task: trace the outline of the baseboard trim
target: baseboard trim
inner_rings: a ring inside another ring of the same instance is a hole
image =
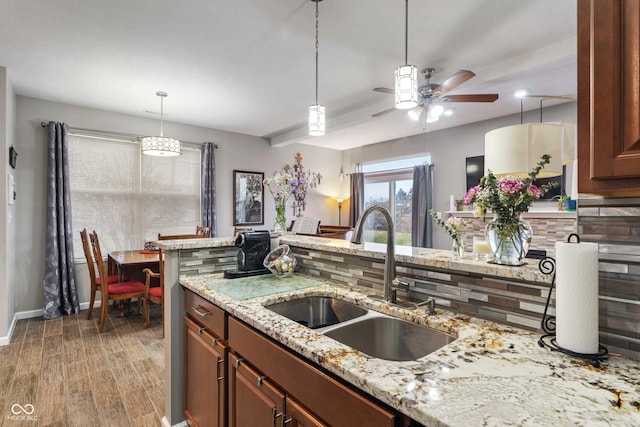
[[[187,422],[185,421],[183,421],[177,424],[172,426],[169,422],[166,416],[161,419],[161,423],[163,427],[187,427],[189,426]]]
[[[11,340],[15,326],[18,320],[34,318],[41,317],[43,312],[41,308],[36,310],[31,310],[19,312],[15,313],[8,331],[7,335],[0,337],[0,346],[8,345],[11,341]],[[80,310],[88,309],[89,305],[89,302],[80,303]],[[101,301],[95,301],[94,308],[97,308],[101,306]]]

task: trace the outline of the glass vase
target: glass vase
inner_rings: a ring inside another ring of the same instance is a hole
[[[274,231],[277,233],[285,233],[287,225],[286,222],[286,200],[276,200],[275,203]]]
[[[505,218],[497,216],[485,226],[485,234],[487,242],[493,255],[493,262],[497,264],[516,266],[525,265],[524,260],[531,242],[533,232],[531,227],[528,222],[522,220],[521,215],[514,216],[516,217]]]
[[[460,259],[463,257],[464,247],[461,241],[462,240],[455,240],[455,238],[452,242],[452,258],[458,260],[456,259]]]

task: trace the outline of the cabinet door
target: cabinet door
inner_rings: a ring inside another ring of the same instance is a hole
[[[184,316],[185,332],[185,416],[192,425],[204,427],[225,426],[225,402],[226,392],[225,367],[226,345],[220,340],[189,318]]]
[[[294,399],[287,395],[285,410],[286,417],[285,424],[286,427],[325,427],[329,425],[321,421]]]
[[[229,427],[272,427],[281,423],[285,407],[285,396],[262,375],[249,366],[244,360],[230,353],[229,356]]]
[[[578,192],[585,193],[620,195],[640,195],[640,0],[578,0],[578,183]]]

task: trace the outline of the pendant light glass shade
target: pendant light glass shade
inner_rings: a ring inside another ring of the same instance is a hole
[[[416,66],[412,65],[401,65],[395,69],[395,107],[398,109],[410,109],[416,107],[418,104],[418,84],[417,77],[418,71]]]
[[[169,156],[176,156],[181,154],[181,145],[180,141],[173,138],[163,136],[163,99],[168,95],[164,92],[160,92],[160,91],[155,94],[160,97],[161,103],[161,121],[160,136],[143,137],[141,141],[142,148],[142,153],[146,155],[171,157]]]
[[[325,134],[325,106],[316,104],[309,106],[309,136],[321,136]]]

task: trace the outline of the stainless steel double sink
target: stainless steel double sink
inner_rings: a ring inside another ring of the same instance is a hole
[[[416,360],[439,349],[455,340],[453,336],[438,330],[382,314],[336,298],[324,296],[310,296],[266,306],[266,308],[319,332],[333,339],[373,357],[387,360],[400,361]]]

